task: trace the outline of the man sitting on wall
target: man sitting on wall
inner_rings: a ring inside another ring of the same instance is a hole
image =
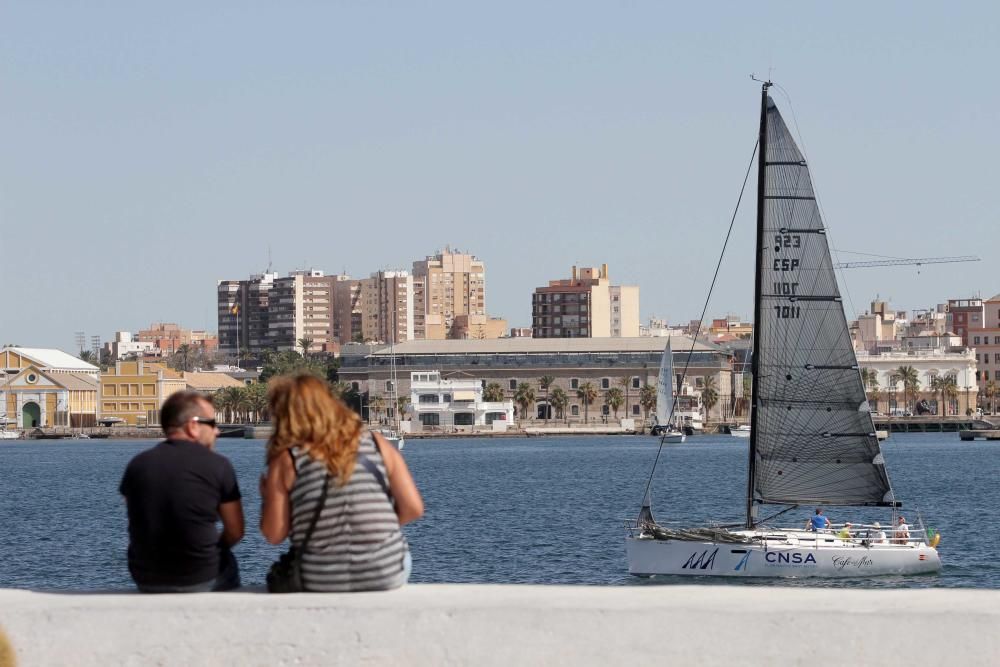
[[[212,450],[218,433],[213,405],[197,392],[183,391],[171,395],[161,408],[161,423],[167,439],[134,457],[126,469],[119,489],[127,503],[129,526],[128,564],[130,572],[140,591],[154,593],[228,591],[240,585],[238,566],[230,548],[243,538],[244,520],[240,492],[233,467],[228,459]],[[215,523],[221,519],[223,529],[220,536]]]

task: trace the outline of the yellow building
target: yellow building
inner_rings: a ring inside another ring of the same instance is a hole
[[[99,368],[59,350],[38,348],[7,347],[0,351],[0,426],[11,429],[60,426],[76,428],[95,425],[96,409]]]
[[[147,363],[141,360],[116,362],[115,368],[101,374],[100,403],[100,419],[120,419],[130,425],[142,426],[147,425],[158,425],[160,408],[165,400],[172,394],[185,389],[187,385],[181,374],[158,363]]]

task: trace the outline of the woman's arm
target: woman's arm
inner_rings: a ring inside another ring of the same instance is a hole
[[[422,498],[416,486],[411,474],[401,453],[378,433],[373,433],[376,443],[384,461],[388,475],[388,483],[396,504],[395,509],[400,525],[404,525],[422,517],[424,513],[424,506]]]
[[[279,544],[289,535],[291,522],[291,511],[289,493],[294,483],[296,475],[291,456],[283,453],[269,463],[266,476],[262,476],[260,482],[260,490],[262,501],[260,527],[261,533],[270,544]]]

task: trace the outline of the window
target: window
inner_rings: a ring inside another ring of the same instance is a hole
[[[385,383],[385,391],[388,392],[392,392],[393,390],[393,384],[391,380],[387,380]]]
[[[988,353],[982,355],[982,360],[984,364],[988,364],[989,362],[989,357]]]
[[[610,379],[608,378],[602,378],[601,383],[601,388],[604,389],[608,389],[610,386]]]
[[[975,336],[974,339],[974,343],[975,345],[979,345],[980,343],[980,338],[979,336]]]
[[[424,404],[435,404],[439,403],[439,399],[438,395],[434,394],[421,394],[418,399],[419,403]]]
[[[994,358],[994,363],[1000,364],[1000,353],[995,353]]]
[[[640,388],[640,378],[638,377],[633,377],[632,380],[632,388],[636,389]]]
[[[1000,336],[995,336],[994,339],[994,344],[1000,345]]]
[[[440,426],[440,415],[436,413],[425,413],[420,415],[420,421],[422,425],[427,426]]]
[[[605,404],[603,404],[601,409],[602,415],[607,416],[610,414],[610,409],[609,405]]]
[[[452,400],[452,396],[450,393],[446,393],[442,395],[442,401],[445,403],[450,403]]]
[[[577,405],[572,405],[571,408],[571,415],[574,416],[579,416],[579,406]]]
[[[570,388],[573,389],[578,389],[579,387],[579,379],[573,377],[570,381]]]
[[[474,413],[455,413],[454,418],[454,424],[457,426],[470,426],[474,425]]]
[[[640,405],[638,404],[633,404],[632,407],[632,413],[635,417],[640,415]]]
[[[509,389],[512,390],[516,390],[517,386],[517,380],[515,379],[510,379],[509,382]]]

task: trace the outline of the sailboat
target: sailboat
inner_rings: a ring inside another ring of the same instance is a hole
[[[638,519],[626,523],[626,549],[629,572],[634,575],[683,575],[749,577],[849,577],[936,572],[942,566],[936,547],[941,535],[929,535],[918,516],[913,530],[904,525],[888,476],[851,341],[826,236],[807,165],[769,93],[770,82],[762,84],[759,132],[755,292],[750,435],[744,524],[677,529],[656,523],[651,510],[651,474]],[[884,533],[877,523],[813,529],[774,526],[777,516],[804,507],[804,513],[823,506],[885,508],[895,529]],[[763,519],[757,515],[765,505],[777,510]]]
[[[677,444],[685,442],[685,434],[674,425],[674,415],[676,404],[674,389],[674,379],[671,343],[668,337],[661,361],[657,385],[657,397],[655,413],[656,423],[650,431],[651,435],[661,437],[663,442],[671,444]]]
[[[398,382],[396,364],[396,359],[393,342],[390,340],[390,368],[391,388],[390,397],[392,409],[393,421],[392,427],[379,429],[381,433],[397,450],[402,451],[405,445],[405,440],[402,434],[400,426],[400,408],[398,398]]]

